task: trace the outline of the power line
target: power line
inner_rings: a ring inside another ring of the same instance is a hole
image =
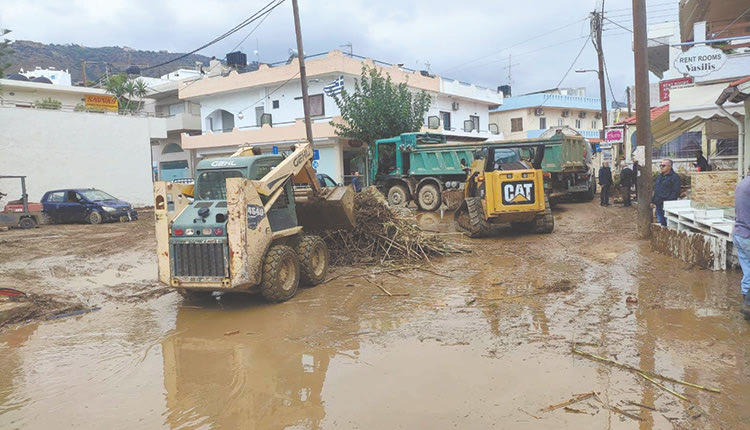
[[[526,43],[546,36],[551,33],[564,29],[577,24],[586,20],[588,18],[583,18],[567,24],[557,28],[555,28],[538,35],[508,46],[494,52],[490,54],[485,55],[463,63],[459,65],[444,70],[440,73],[444,75],[448,72],[459,69],[467,66],[470,64],[486,59],[490,56],[495,55],[507,50],[521,45]]]
[[[555,88],[559,88],[562,83],[573,68],[591,38],[590,34],[586,39],[583,45],[566,72],[558,83]],[[538,106],[540,107],[544,105],[549,99],[552,95],[552,93],[549,93],[543,102]]]
[[[614,93],[610,79],[608,73],[608,69],[606,63],[606,61],[604,57],[602,57],[604,66],[604,71],[610,91],[612,98],[615,102],[615,103],[619,104]]]
[[[269,13],[265,14],[261,20],[234,48],[230,49],[233,53],[240,45],[246,41],[248,37],[254,33],[259,27],[270,15],[270,10]]]
[[[286,0],[272,0],[258,11],[233,28],[209,42],[191,51],[176,58],[156,65],[144,68],[141,70],[147,70],[163,66],[182,59],[218,42],[222,40],[254,22],[263,16],[268,14],[285,1]]]
[[[606,17],[604,17],[604,19],[616,25],[616,26],[628,31],[628,32],[633,33],[633,30],[623,26],[618,23],[615,22]],[[650,38],[647,38],[647,39],[665,46],[670,46],[670,44],[662,42],[658,40]]]

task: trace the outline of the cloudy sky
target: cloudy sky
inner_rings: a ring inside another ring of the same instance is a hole
[[[509,82],[509,65],[514,95],[556,87],[580,51],[573,68],[597,68],[594,46],[587,39],[589,32],[588,14],[605,1],[605,16],[625,27],[632,28],[631,0],[481,0],[470,2],[439,0],[299,0],[305,50],[309,55],[334,49],[349,50],[342,45],[351,44],[354,53],[390,63],[401,63],[413,69],[429,69],[432,73],[493,88]],[[70,43],[93,47],[124,46],[142,50],[188,52],[225,33],[266,5],[270,0],[108,0],[104,2],[96,0],[2,0],[0,27],[12,30],[10,39],[62,44]],[[231,50],[238,49],[265,63],[286,60],[289,48],[296,47],[291,0],[287,0],[262,20],[252,24],[223,40],[197,53],[223,58]],[[633,83],[632,34],[612,23],[606,22],[603,45],[613,92],[617,100],[623,101],[625,87]],[[648,0],[649,24],[677,19],[678,0]],[[559,86],[564,87],[587,87],[587,95],[598,96],[597,74],[571,71]]]

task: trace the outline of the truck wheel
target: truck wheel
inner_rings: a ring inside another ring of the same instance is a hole
[[[291,247],[284,245],[276,245],[271,247],[264,259],[261,283],[261,293],[265,299],[271,302],[283,302],[288,300],[295,296],[299,286],[300,274],[300,266],[297,254]]]
[[[28,229],[32,228],[36,226],[36,221],[32,218],[28,217],[20,220],[18,226],[22,229]]]
[[[542,234],[551,233],[554,229],[554,217],[547,197],[545,197],[545,205],[546,203],[545,213],[536,217],[533,222],[532,232],[535,233]]]
[[[491,230],[489,222],[485,219],[480,197],[466,198],[459,208],[454,214],[454,219],[459,227],[463,230],[466,235],[472,238],[476,238],[489,236]]]
[[[596,184],[597,183],[593,182],[592,183],[586,192],[583,193],[583,199],[586,201],[591,201],[594,199],[596,191]]]
[[[408,197],[409,195],[407,190],[405,186],[399,184],[391,187],[388,191],[388,203],[392,206],[396,207],[401,206],[405,206],[409,199]]]
[[[442,201],[441,194],[438,186],[432,183],[428,183],[419,188],[417,203],[420,209],[426,211],[434,211],[439,208]]]
[[[102,216],[99,212],[95,211],[92,211],[87,218],[88,223],[91,224],[100,224],[102,221]]]
[[[296,247],[296,252],[299,257],[300,263],[300,283],[305,286],[315,286],[321,283],[325,280],[327,274],[329,255],[327,246],[324,240],[318,236],[312,235],[304,235]]]

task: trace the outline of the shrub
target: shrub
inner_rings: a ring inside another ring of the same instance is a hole
[[[58,110],[62,108],[62,103],[58,100],[49,97],[41,100],[36,100],[34,104],[36,108],[45,109]]]

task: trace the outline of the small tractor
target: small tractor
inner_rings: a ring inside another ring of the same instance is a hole
[[[545,147],[545,143],[530,143],[508,144],[495,143],[483,146],[475,156],[464,189],[464,200],[454,214],[454,218],[459,228],[472,238],[489,236],[492,224],[509,223],[513,229],[537,233],[551,233],[554,228],[554,220],[549,203],[544,191],[544,180],[541,165]]]
[[[328,247],[321,237],[303,232],[303,226],[307,229],[349,229],[354,227],[353,198],[355,193],[351,187],[320,187],[311,164],[313,150],[309,143],[294,145],[290,155],[260,154],[244,147],[229,157],[204,159],[197,164],[195,183],[187,186],[163,181],[154,183],[159,276],[160,281],[177,289],[182,295],[190,298],[209,295],[213,292],[260,292],[267,301],[282,302],[291,299],[296,293],[300,284],[312,286],[322,283],[326,279],[328,264]]]
[[[42,211],[42,203],[30,203],[27,196],[25,176],[0,176],[0,179],[19,179],[21,183],[21,197],[17,200],[8,202],[0,214],[0,226],[15,227],[23,229],[29,229],[45,223],[45,218]],[[7,195],[0,192],[0,200]]]

